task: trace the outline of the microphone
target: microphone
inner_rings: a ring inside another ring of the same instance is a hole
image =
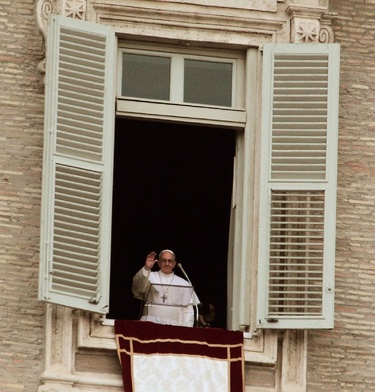
[[[189,283],[192,287],[193,287],[193,286],[186,272],[182,266],[182,264],[180,263],[178,263],[177,266],[182,272]],[[196,322],[198,321],[199,315],[198,306],[197,304],[195,305],[196,311]]]
[[[181,263],[178,263],[177,266],[183,273],[185,277],[192,287],[192,284],[186,272],[183,268]]]

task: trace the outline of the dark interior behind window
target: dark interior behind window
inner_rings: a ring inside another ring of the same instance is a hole
[[[201,301],[213,303],[217,310],[215,326],[226,328],[227,288],[227,255],[233,172],[233,161],[236,135],[234,130],[168,123],[121,119],[117,119],[116,128],[114,178],[111,277],[110,318],[138,319],[141,302],[132,298],[131,287],[132,276],[143,266],[147,253],[153,250],[158,252],[166,248],[172,249],[188,274]],[[181,272],[176,270],[177,274],[181,276]]]

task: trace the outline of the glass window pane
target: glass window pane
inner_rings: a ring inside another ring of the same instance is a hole
[[[168,57],[162,57],[136,54],[124,53],[123,58],[122,91],[122,96],[128,96],[140,98],[145,98],[163,100],[170,100],[170,67],[171,59]]]
[[[185,60],[184,77],[184,102],[197,103],[230,107],[232,104],[232,72],[233,64],[208,61],[192,60]]]

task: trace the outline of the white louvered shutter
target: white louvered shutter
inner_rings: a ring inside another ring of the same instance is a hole
[[[115,102],[114,86],[115,38],[113,30],[107,27],[58,16],[52,16],[49,21],[45,102],[45,130],[41,229],[41,257],[39,298],[45,301],[100,313],[108,312],[111,231],[112,173]]]
[[[339,72],[339,46],[335,44],[267,44],[264,48],[263,103],[261,145],[262,145],[260,215],[259,238],[257,328],[281,328],[290,329],[313,328],[332,328],[334,312],[334,282],[337,156]]]

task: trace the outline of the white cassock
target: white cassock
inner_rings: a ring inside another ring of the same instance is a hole
[[[133,285],[132,290],[135,297],[144,301],[143,314],[140,320],[154,322],[160,324],[164,324],[193,327],[194,323],[194,307],[200,302],[190,283],[176,275],[172,272],[171,274],[165,274],[161,272],[147,271],[143,266],[133,278]]]

